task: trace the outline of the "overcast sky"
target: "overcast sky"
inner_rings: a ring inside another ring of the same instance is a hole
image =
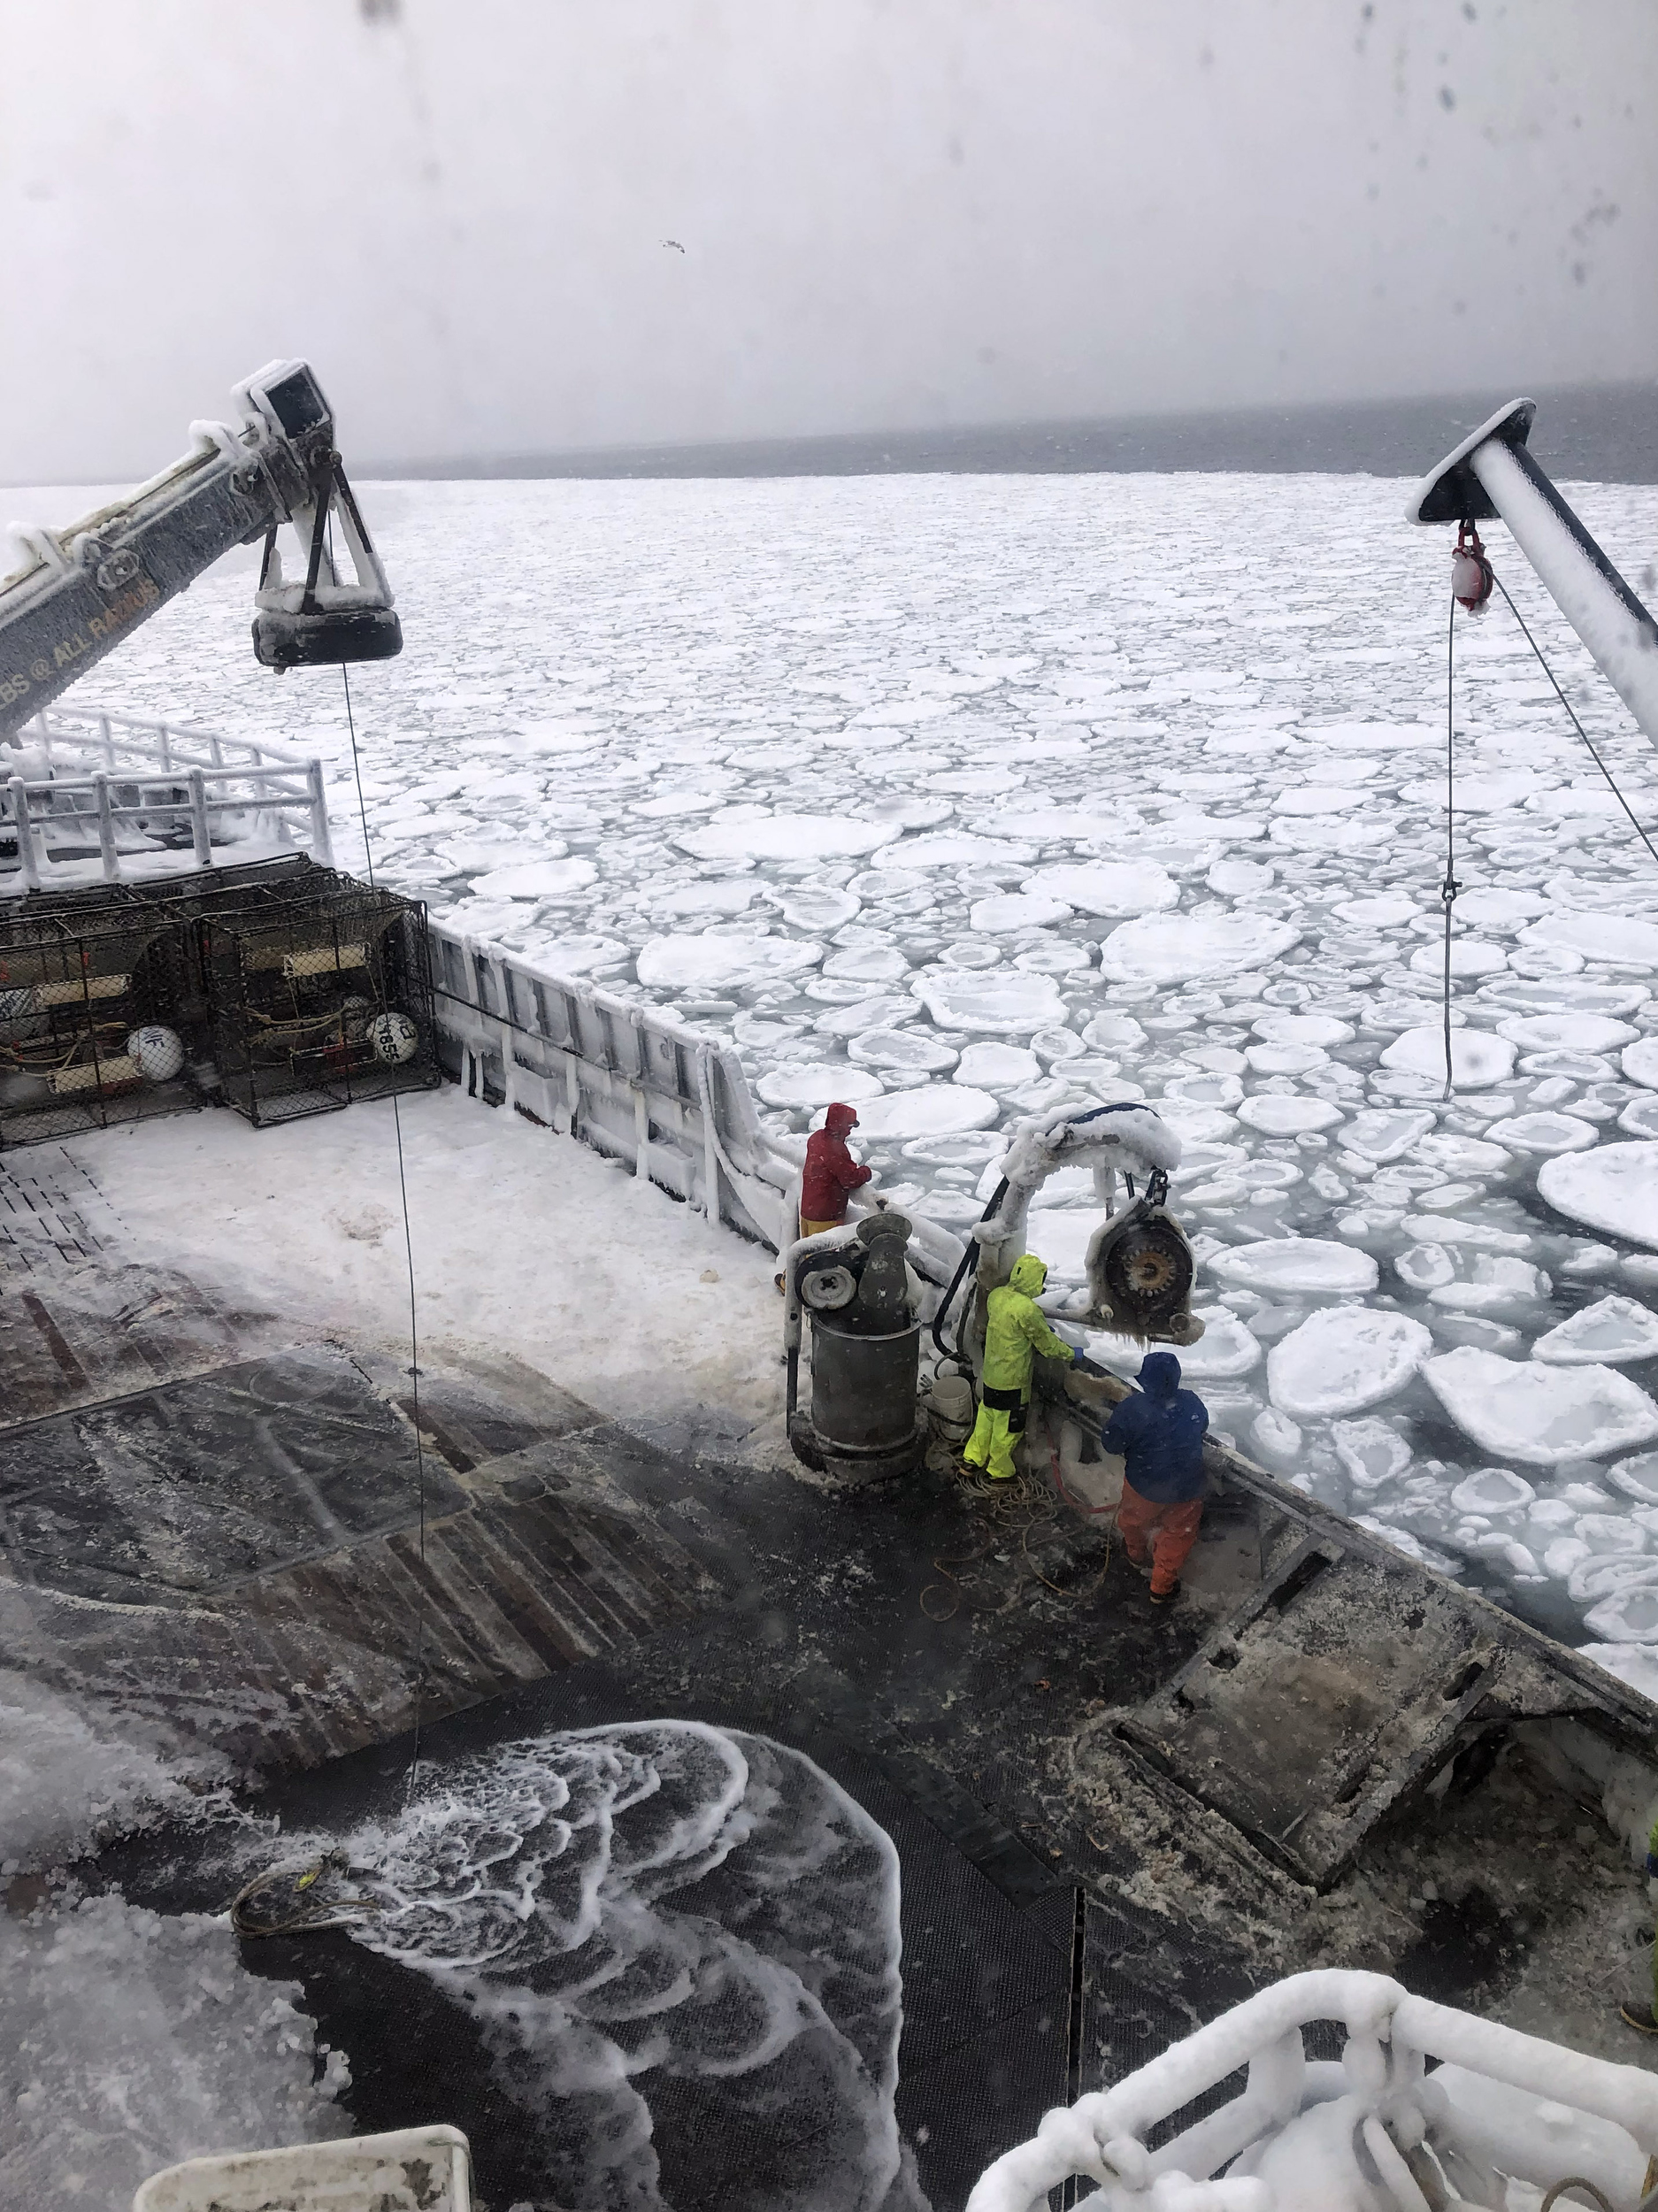
[[[191,417],[226,412],[229,385],[276,354],[308,355],[334,402],[352,467],[595,446],[1047,418],[1652,376],[1658,349],[1658,0],[56,0],[8,9],[0,38],[0,162],[6,342],[0,355],[0,481],[98,480],[147,475],[183,449]]]

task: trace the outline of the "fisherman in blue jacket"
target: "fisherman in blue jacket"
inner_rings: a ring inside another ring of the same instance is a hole
[[[1151,1577],[1151,1602],[1160,1606],[1172,1603],[1180,1592],[1180,1571],[1195,1542],[1201,1517],[1206,1481],[1201,1442],[1209,1425],[1208,1411],[1195,1393],[1180,1387],[1180,1366],[1173,1353],[1154,1350],[1144,1358],[1139,1372],[1139,1390],[1121,1401],[1101,1429],[1102,1450],[1124,1457],[1125,1476],[1117,1523],[1131,1563]]]

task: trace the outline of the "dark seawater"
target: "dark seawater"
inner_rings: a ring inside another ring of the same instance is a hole
[[[1446,396],[1058,422],[994,425],[672,446],[643,446],[441,463],[381,463],[353,472],[372,478],[717,478],[930,472],[1043,473],[1157,472],[1332,472],[1409,478],[1422,475],[1471,428],[1523,390],[1539,402],[1531,448],[1548,473],[1565,481],[1658,482],[1658,381],[1536,390],[1521,386]]]

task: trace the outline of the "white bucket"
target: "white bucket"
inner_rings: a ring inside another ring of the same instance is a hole
[[[966,1378],[957,1373],[940,1372],[933,1377],[926,1396],[926,1407],[933,1433],[940,1442],[952,1445],[963,1443],[971,1432],[976,1414],[971,1386]]]

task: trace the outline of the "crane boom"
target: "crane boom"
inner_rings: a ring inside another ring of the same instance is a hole
[[[390,657],[401,649],[402,636],[389,588],[335,449],[333,413],[311,368],[303,361],[274,362],[235,388],[242,425],[193,424],[193,449],[158,476],[61,531],[21,527],[13,532],[29,557],[0,582],[0,739],[12,739],[26,722],[234,546],[265,539],[253,634],[257,658],[272,668]],[[306,562],[303,582],[285,580],[276,534],[284,523],[295,526]],[[328,526],[336,509],[356,580],[342,580]]]

